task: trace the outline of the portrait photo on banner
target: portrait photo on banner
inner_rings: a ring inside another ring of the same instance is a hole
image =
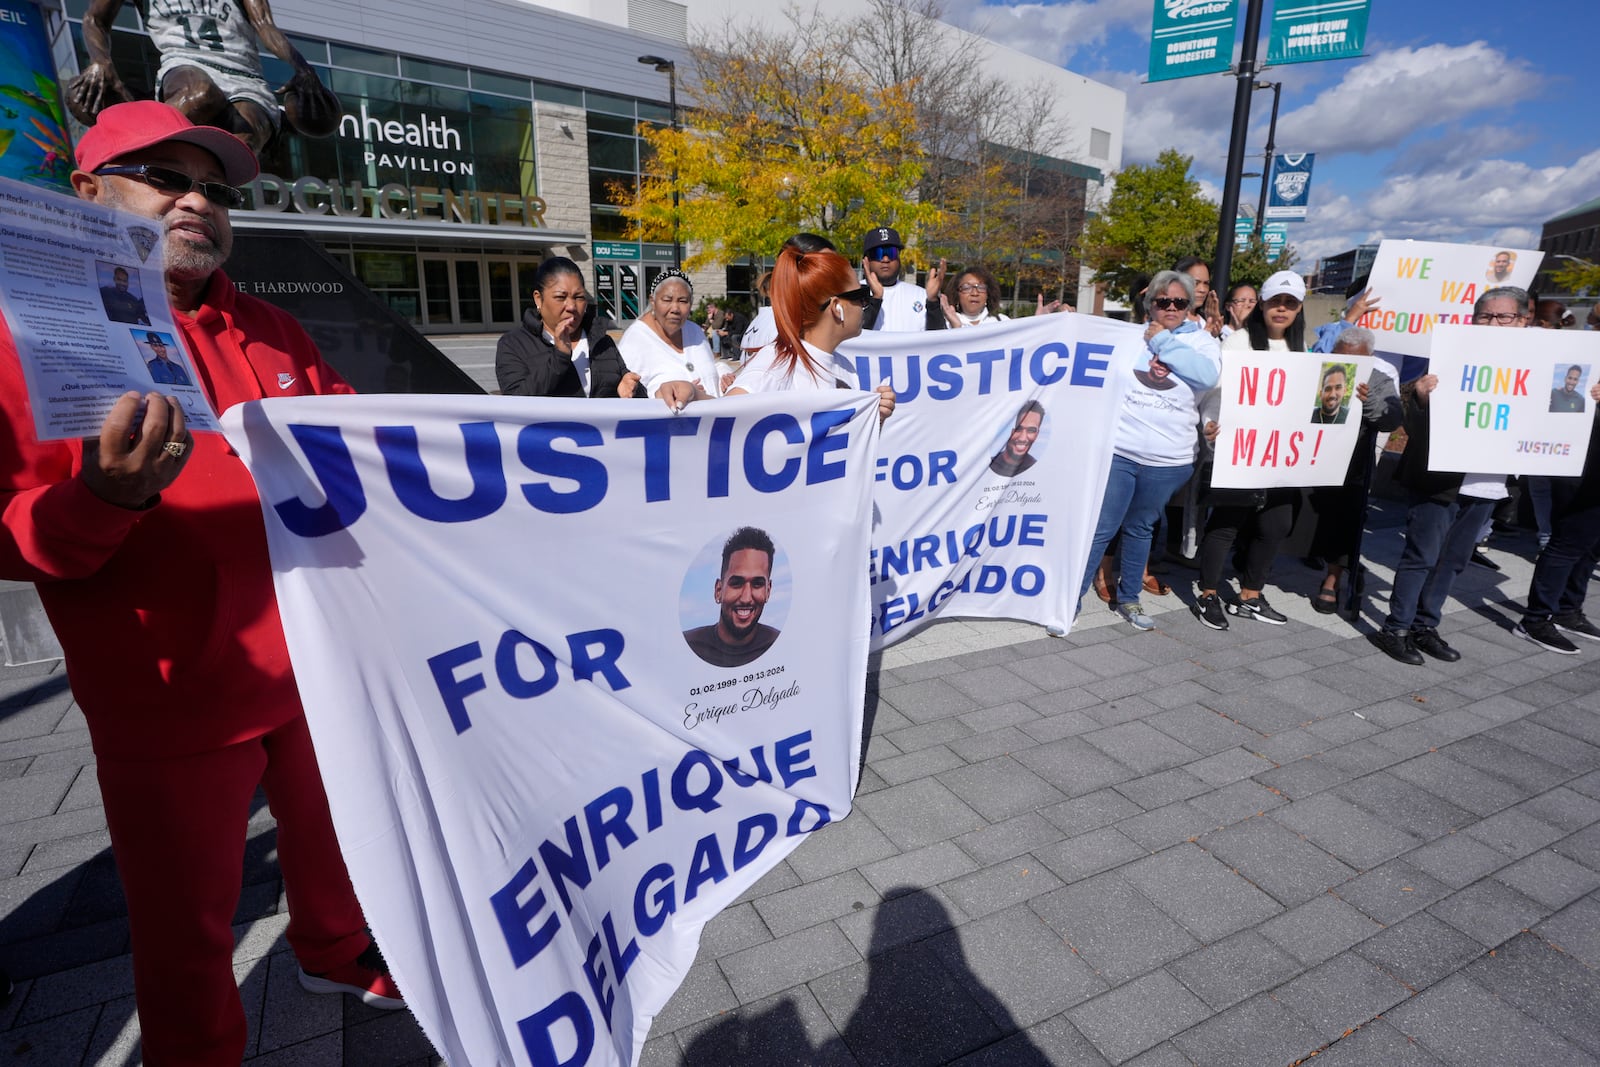
[[[762,528],[752,525],[726,530],[703,545],[689,565],[680,587],[679,614],[684,640],[696,656],[715,667],[739,667],[759,659],[778,641],[789,612],[794,583],[787,554]]]
[[[1036,399],[1029,399],[1020,404],[1013,417],[1007,419],[1000,432],[997,448],[988,465],[990,472],[1001,477],[1014,478],[1028,471],[1045,456],[1048,450],[1047,414],[1044,405]]]

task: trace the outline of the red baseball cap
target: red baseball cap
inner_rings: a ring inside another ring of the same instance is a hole
[[[253,180],[260,171],[253,151],[239,138],[217,127],[196,125],[174,107],[153,99],[114,104],[104,109],[78,143],[75,154],[80,169],[91,172],[127,154],[170,141],[192,144],[210,152],[221,163],[226,183],[237,186]]]

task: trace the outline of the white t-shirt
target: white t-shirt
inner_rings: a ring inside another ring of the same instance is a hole
[[[574,341],[571,359],[578,375],[585,395],[592,396],[589,340],[587,335],[580,333],[579,337]],[[543,335],[546,342],[555,345],[555,340],[549,330],[545,328]]]
[[[923,287],[900,280],[892,287],[885,286],[883,302],[874,328],[881,331],[894,332],[920,332],[926,329],[927,292]]]
[[[634,322],[625,332],[619,343],[619,348],[628,369],[639,375],[647,395],[654,397],[659,386],[668,381],[699,382],[710,396],[720,396],[720,371],[701,327],[691,321],[685,321],[682,328],[683,351],[679,352],[670,345],[643,319]]]
[[[1010,321],[1010,317],[1003,314],[993,314],[985,307],[977,317],[971,317],[960,311],[955,312],[962,326],[974,326],[992,323]]]
[[[756,351],[773,343],[777,338],[777,332],[773,310],[768,306],[759,309],[741,338],[740,347],[744,352]]]
[[[766,346],[745,362],[731,388],[737,388],[749,393],[792,390],[801,391],[840,388],[855,388],[854,366],[837,354],[826,352],[802,340],[803,348],[821,372],[816,375],[797,361],[787,371],[778,365],[776,343]]]

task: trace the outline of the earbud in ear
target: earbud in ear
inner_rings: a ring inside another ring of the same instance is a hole
[[[834,310],[834,316],[837,321],[842,324],[844,321],[845,316],[841,306],[835,303]]]

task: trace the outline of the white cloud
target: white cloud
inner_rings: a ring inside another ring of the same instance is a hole
[[[1388,178],[1373,193],[1366,204],[1371,217],[1394,227],[1453,227],[1458,234],[1488,234],[1509,226],[1540,226],[1544,220],[1600,194],[1600,148],[1567,165],[1537,168],[1520,161],[1485,159],[1444,173],[1399,175]]]
[[[1092,76],[1129,94],[1123,147],[1124,163],[1152,164],[1162,150],[1173,148],[1196,159],[1196,170],[1221,175],[1225,169],[1233,96],[1232,84],[1222,78],[1195,78],[1143,84],[1143,75],[1107,71]]]
[[[1364,243],[1375,243],[1385,236],[1464,243],[1501,244],[1526,248],[1537,247],[1542,224],[1547,219],[1600,195],[1600,150],[1596,150],[1566,166],[1536,168],[1522,162],[1496,159],[1478,161],[1433,174],[1392,175],[1369,192],[1337,193],[1331,185],[1314,188],[1308,223],[1291,226],[1290,239],[1305,260],[1336,253]]]
[[[1279,143],[1330,154],[1338,152],[1369,153],[1394,148],[1421,130],[1452,126],[1481,111],[1501,108],[1535,94],[1543,80],[1525,61],[1511,58],[1481,40],[1463,46],[1437,45],[1384,51],[1351,69],[1338,84],[1320,93],[1313,102],[1279,117]],[[1472,128],[1460,131],[1478,140]]]
[[[1502,245],[1517,248],[1537,248],[1541,233],[1539,229],[1528,227],[1514,226],[1501,229],[1492,234],[1487,243]]]
[[[1005,46],[1065,66],[1082,47],[1104,41],[1108,31],[1124,25],[1140,28],[1148,35],[1152,19],[1150,0],[1074,0],[1064,3],[988,3],[983,0],[947,0],[944,19]]]

